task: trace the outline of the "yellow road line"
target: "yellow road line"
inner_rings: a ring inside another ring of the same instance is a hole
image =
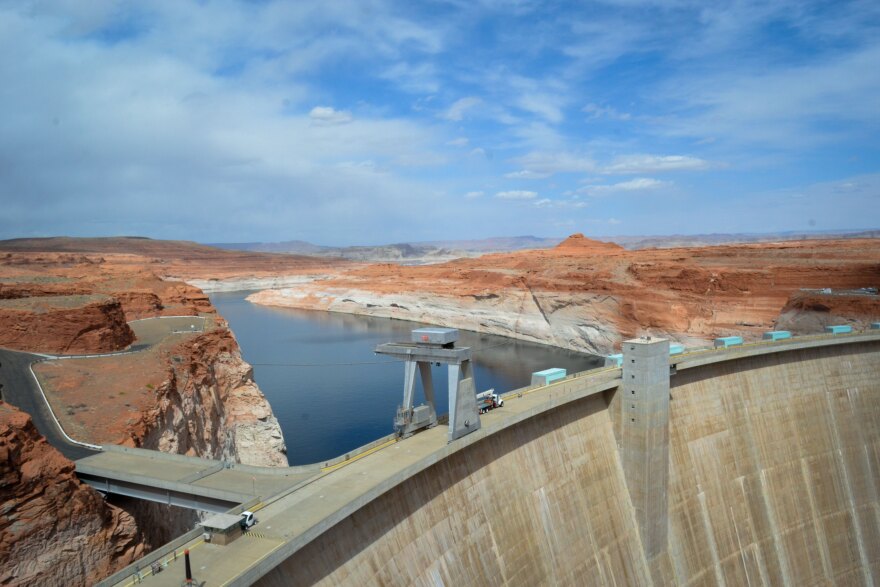
[[[394,438],[386,442],[361,453],[349,459],[331,466],[325,467],[320,470],[323,472],[330,472],[356,461],[364,457],[390,445],[396,443],[399,439]]]

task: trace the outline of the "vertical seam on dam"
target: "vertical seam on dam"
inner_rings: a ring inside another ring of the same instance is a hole
[[[862,572],[866,587],[873,587],[874,583],[870,571],[869,563],[865,549],[863,537],[856,511],[854,498],[847,461],[843,453],[834,405],[829,394],[824,394],[828,412],[830,416],[832,429],[832,440],[835,451],[839,457],[840,466],[842,470],[843,484],[846,491],[849,508],[855,534],[857,549],[858,549]],[[849,394],[847,389],[847,401],[849,401]]]
[[[808,523],[812,526],[816,541],[825,578],[829,581],[833,581],[833,576],[827,544],[822,531],[821,516],[818,510],[813,489],[812,479],[809,470],[809,466],[806,458],[800,458],[800,470],[809,503],[811,516]]]

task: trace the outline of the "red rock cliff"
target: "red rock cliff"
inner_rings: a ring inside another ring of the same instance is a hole
[[[6,403],[0,401],[0,513],[0,585],[84,585],[91,584],[129,564],[141,554],[138,532],[133,519],[125,512],[106,503],[97,491],[79,482],[74,473],[74,465],[46,442],[33,425],[29,416]]]
[[[0,346],[19,350],[57,354],[108,353],[124,349],[134,341],[135,335],[127,324],[122,306],[118,300],[101,296],[61,296],[22,298],[27,303],[17,303],[21,300],[0,300]]]

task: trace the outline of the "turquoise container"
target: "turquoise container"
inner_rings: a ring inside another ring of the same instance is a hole
[[[836,335],[841,334],[851,333],[853,328],[849,325],[832,325],[825,327],[825,332]]]
[[[531,385],[546,385],[552,382],[565,378],[567,374],[567,370],[560,368],[552,368],[541,371],[532,373]]]
[[[774,341],[788,339],[792,337],[791,332],[787,331],[768,331],[763,334],[763,340],[770,340]]]
[[[676,355],[684,353],[684,345],[676,343],[671,343],[669,347],[669,355]]]
[[[734,346],[738,346],[743,344],[743,339],[739,336],[730,336],[728,337],[724,337],[716,338],[714,342],[715,348],[728,348]]]
[[[605,366],[610,366],[621,367],[623,362],[623,354],[614,354],[606,357],[605,362]]]

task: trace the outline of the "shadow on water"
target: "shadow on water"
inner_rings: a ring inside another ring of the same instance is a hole
[[[271,404],[284,433],[290,465],[313,463],[331,458],[392,432],[392,418],[402,398],[403,364],[373,353],[375,346],[384,342],[408,340],[412,329],[424,325],[418,323],[345,314],[266,307],[247,302],[245,298],[250,292],[225,292],[210,295],[212,302],[230,325],[241,347],[244,359],[254,365],[255,379]],[[602,363],[598,357],[491,335],[462,331],[457,346],[470,346],[474,351],[474,371],[478,391],[493,388],[500,393],[528,385],[532,372],[552,367],[561,367],[573,372],[589,369]],[[446,367],[432,367],[439,413],[448,411]],[[423,401],[420,388],[416,401]]]

